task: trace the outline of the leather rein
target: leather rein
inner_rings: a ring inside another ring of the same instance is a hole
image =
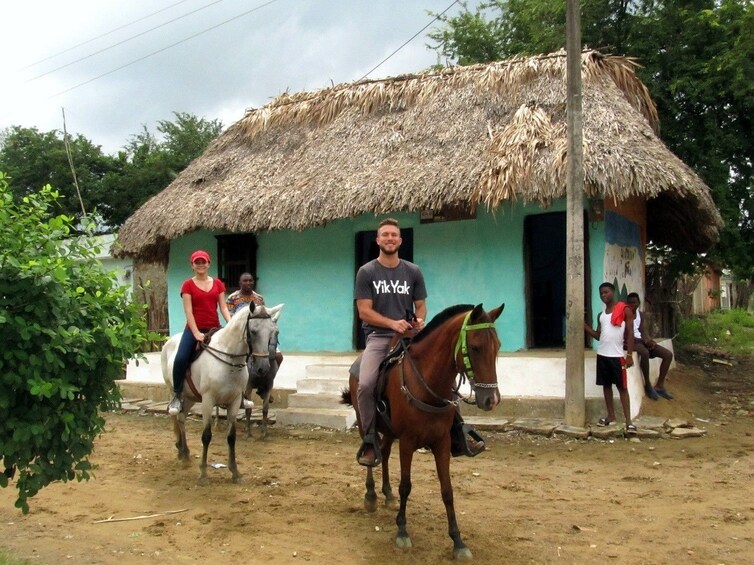
[[[265,357],[274,358],[277,343],[271,340],[268,346],[268,351],[264,353],[254,352],[251,340],[251,335],[249,331],[249,323],[252,318],[253,311],[250,308],[244,330],[244,339],[247,343],[248,353],[233,354],[217,349],[206,343],[202,342],[201,345],[202,349],[208,352],[211,356],[225,364],[238,369],[246,367],[250,358],[255,357]],[[221,354],[231,359],[244,357],[244,363],[235,363],[220,356]]]
[[[468,324],[472,311],[468,311],[465,317],[455,345],[453,357],[456,364],[456,368],[460,377],[453,390],[459,400],[452,400],[444,398],[433,391],[426,382],[410,354],[408,340],[400,340],[404,352],[396,361],[399,365],[399,370],[401,390],[408,402],[423,411],[433,413],[442,413],[458,407],[461,396],[458,391],[467,377],[473,389],[478,388],[496,388],[498,383],[476,383],[471,360],[468,354],[467,339],[467,332],[496,328],[494,322],[485,322],[477,324]],[[426,403],[415,397],[406,386],[403,364],[404,359],[408,360],[418,380],[423,387],[439,404],[435,405]],[[458,355],[460,351],[462,356],[462,366],[458,367]],[[466,403],[470,401],[463,399]]]

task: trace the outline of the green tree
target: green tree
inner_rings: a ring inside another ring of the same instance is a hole
[[[636,57],[643,66],[638,75],[647,85],[658,106],[662,138],[672,151],[697,171],[711,188],[716,203],[725,221],[719,244],[711,250],[710,257],[721,264],[731,267],[738,278],[754,282],[754,145],[751,133],[754,125],[754,3],[750,0],[582,0],[582,41],[586,45],[616,54]],[[561,0],[492,0],[482,4],[472,13],[467,9],[458,16],[441,18],[442,26],[429,34],[439,52],[460,64],[484,62],[516,56],[550,52],[565,47],[565,3]],[[689,263],[688,258],[679,257],[679,263]]]
[[[27,193],[17,203],[9,189],[6,177],[0,172],[0,331],[5,345],[0,354],[0,451],[5,472],[0,475],[0,487],[8,487],[10,477],[16,476],[17,507],[28,513],[28,500],[53,481],[88,480],[92,467],[88,459],[95,439],[104,430],[104,421],[98,411],[111,409],[118,404],[118,390],[114,381],[122,377],[125,361],[139,353],[142,344],[149,338],[142,306],[130,302],[125,288],[119,286],[114,274],[107,272],[96,258],[97,247],[86,237],[72,237],[72,216],[54,214],[59,205],[59,195],[47,185],[38,193]]]
[[[24,196],[38,192],[44,186],[48,184],[58,187],[60,198],[57,202],[58,212],[66,215],[81,216],[81,204],[74,185],[73,178],[62,134],[56,130],[41,132],[35,128],[13,126],[4,132],[0,149],[0,170],[12,179],[12,189],[17,201]],[[96,208],[98,191],[102,178],[112,169],[112,158],[103,154],[100,146],[96,146],[84,136],[76,135],[69,138],[69,145],[85,211],[90,214]]]
[[[161,136],[161,141],[144,126],[141,132],[131,137],[127,144],[114,160],[114,166],[101,183],[98,198],[102,215],[111,226],[119,226],[140,206],[152,196],[164,189],[190,162],[201,154],[210,142],[218,136],[222,129],[222,123],[216,119],[211,121],[184,113],[174,113],[175,121],[162,120],[158,122],[157,131]]]
[[[144,202],[167,186],[192,160],[200,155],[211,141],[223,130],[220,120],[207,120],[191,114],[175,112],[173,120],[158,121],[156,136],[145,127],[129,139],[123,149],[114,156],[104,155],[100,148],[81,135],[73,136],[69,141],[77,178],[86,212],[100,218],[103,224],[100,228],[117,228]],[[60,194],[59,213],[81,217],[81,207],[75,189],[63,138],[58,131],[40,132],[36,129],[13,126],[0,135],[0,167],[12,180],[12,189],[17,201],[23,196],[37,191],[48,183],[58,188]]]

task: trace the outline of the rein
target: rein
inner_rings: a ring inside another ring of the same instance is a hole
[[[442,397],[431,390],[422,376],[409,352],[406,342],[401,340],[404,351],[399,360],[398,358],[401,390],[409,403],[426,412],[441,413],[458,406],[459,400],[454,401]],[[468,324],[472,311],[468,311],[465,317],[454,349],[453,359],[457,362],[459,350],[462,354],[463,367],[455,366],[461,378],[454,390],[457,394],[463,379],[468,378],[473,388],[496,388],[498,383],[476,383],[471,360],[468,354],[467,339],[467,332],[496,328],[494,322],[486,322],[475,324]],[[406,386],[403,368],[403,361],[407,357],[410,364],[419,381],[426,391],[435,399],[439,401],[440,406],[428,404],[414,397]]]
[[[218,349],[214,348],[209,345],[202,343],[201,345],[202,349],[208,352],[212,356],[223,363],[232,367],[237,368],[241,368],[245,367],[247,362],[250,355],[245,353],[237,354],[228,353]],[[244,357],[245,359],[244,363],[234,363],[223,358],[219,355],[224,355],[231,358]]]

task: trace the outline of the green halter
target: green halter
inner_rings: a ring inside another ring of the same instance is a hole
[[[465,316],[454,351],[454,359],[457,359],[459,351],[462,353],[463,367],[460,371],[467,376],[470,380],[474,380],[474,372],[472,368],[471,361],[468,355],[467,340],[467,332],[485,329],[495,328],[494,322],[490,322],[468,325],[472,310]]]

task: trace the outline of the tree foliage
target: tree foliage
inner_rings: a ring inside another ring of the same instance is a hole
[[[114,274],[107,272],[96,258],[97,249],[87,237],[72,238],[72,216],[54,214],[59,205],[59,194],[46,185],[38,194],[28,191],[16,202],[4,175],[0,172],[0,331],[5,345],[0,353],[0,452],[5,472],[0,475],[0,486],[7,487],[14,474],[18,497],[15,505],[28,513],[28,500],[53,481],[82,480],[89,478],[92,467],[88,459],[95,439],[103,431],[104,421],[98,412],[116,407],[119,395],[114,379],[122,378],[124,363],[139,352],[141,344],[149,338],[141,306],[129,302],[126,288],[119,286]]]
[[[131,138],[116,156],[104,155],[101,148],[79,134],[68,141],[85,211],[101,218],[105,228],[117,228],[146,200],[166,187],[191,161],[202,153],[206,147],[222,131],[222,123],[217,120],[206,120],[187,113],[174,113],[174,120],[160,120],[156,128],[159,138],[145,127]],[[56,204],[59,214],[82,217],[81,205],[74,186],[71,168],[66,152],[64,136],[58,131],[41,132],[35,128],[13,126],[5,131],[0,139],[0,168],[11,180],[12,189],[16,201],[48,184],[57,187],[60,197]]]
[[[613,53],[636,57],[643,67],[638,71],[657,104],[661,122],[661,137],[673,152],[698,172],[712,190],[713,197],[725,221],[720,241],[708,256],[731,269],[738,278],[754,281],[754,158],[754,22],[754,4],[749,0],[581,0],[583,45]],[[438,51],[461,65],[553,51],[565,47],[565,3],[561,0],[491,0],[482,4],[472,13],[468,9],[454,17],[441,16],[442,26],[430,33]],[[690,262],[676,253],[679,264]]]

